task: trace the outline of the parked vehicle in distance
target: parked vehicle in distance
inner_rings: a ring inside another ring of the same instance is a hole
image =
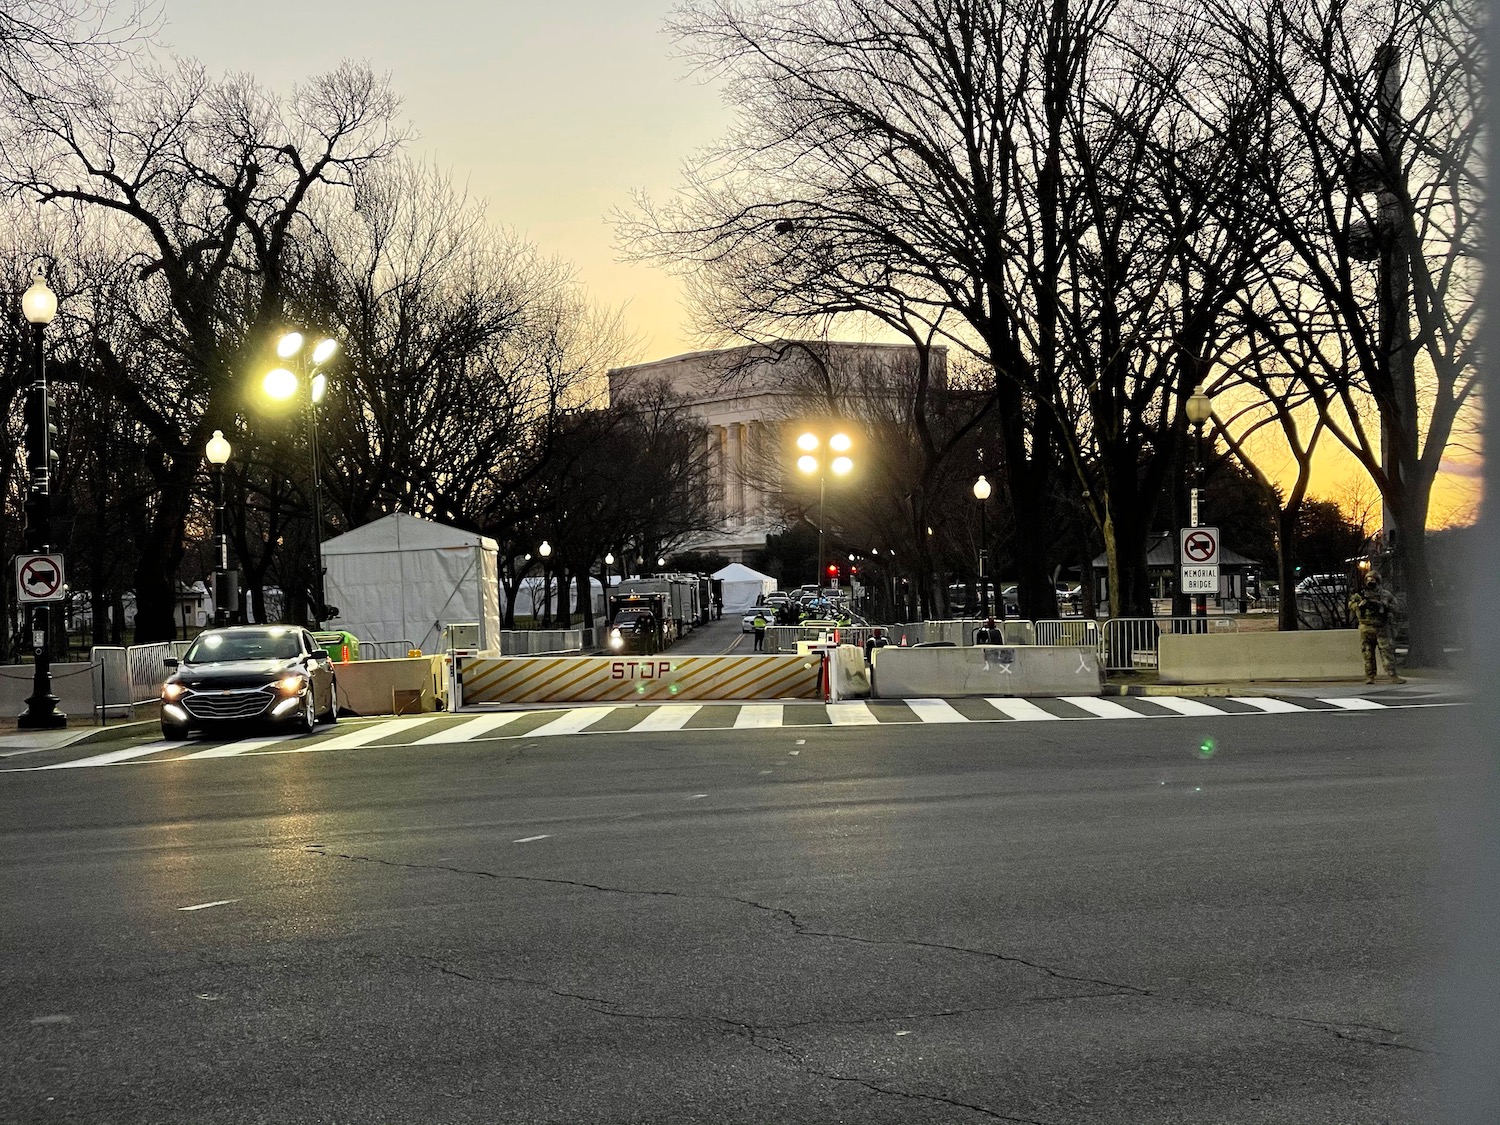
[[[338,712],[336,681],[330,656],[308,630],[296,626],[256,625],[209,629],[200,634],[179,660],[169,657],[165,663],[170,672],[162,688],[161,727],[165,739],[186,739],[193,731],[239,723],[274,722],[288,725],[310,734],[319,721],[337,722]]]
[[[1299,596],[1310,597],[1347,597],[1349,593],[1349,583],[1347,577],[1341,574],[1319,574],[1305,577],[1297,584],[1296,592]]]

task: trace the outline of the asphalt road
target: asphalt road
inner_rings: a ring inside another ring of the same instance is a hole
[[[232,757],[0,775],[0,1066],[0,1122],[27,1122],[1119,1122],[1415,1122],[1436,1120],[1432,978],[1438,963],[1436,830],[1442,797],[1444,708],[1147,721],[662,732]]]

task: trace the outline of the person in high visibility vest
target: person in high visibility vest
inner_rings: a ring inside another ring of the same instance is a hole
[[[752,623],[752,628],[754,640],[754,651],[760,652],[764,650],[766,631],[768,622],[764,610],[758,609]]]

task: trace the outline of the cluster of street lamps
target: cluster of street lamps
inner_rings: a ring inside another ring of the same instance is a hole
[[[848,454],[854,444],[852,438],[840,429],[825,440],[819,434],[810,430],[801,434],[796,440],[796,447],[802,451],[796,462],[797,468],[805,474],[818,476],[819,486],[817,582],[821,585],[824,580],[824,517],[826,473],[831,471],[835,476],[845,476],[853,470],[854,462]],[[827,451],[821,449],[826,443]]]

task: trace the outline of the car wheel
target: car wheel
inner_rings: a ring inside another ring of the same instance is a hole
[[[310,734],[314,732],[317,720],[316,715],[313,688],[309,685],[298,717],[297,728],[302,734]]]
[[[336,724],[338,720],[339,710],[337,696],[337,683],[335,679],[330,685],[330,691],[329,706],[323,717],[324,720],[330,724]]]
[[[191,732],[189,726],[163,721],[161,725],[163,738],[167,740],[185,740],[189,738]]]

